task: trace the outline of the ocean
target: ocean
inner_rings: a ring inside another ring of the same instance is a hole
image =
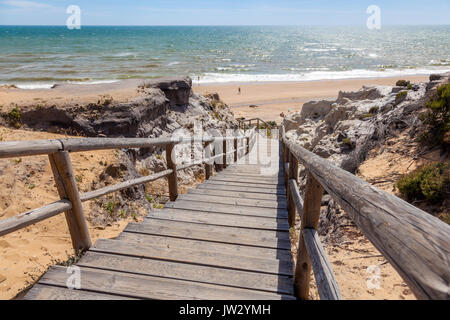
[[[205,84],[212,83],[278,81],[306,81],[315,80],[382,77],[450,71],[450,25],[442,26],[386,26],[379,30],[369,30],[364,27],[246,26],[124,27],[101,27],[87,26],[77,30],[71,30],[61,26],[0,26],[0,84],[14,84],[22,88],[50,88],[53,84],[67,82],[85,84],[109,82],[132,78],[145,79],[179,75],[189,75],[197,82]]]

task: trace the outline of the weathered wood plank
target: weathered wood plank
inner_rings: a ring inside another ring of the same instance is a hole
[[[234,244],[221,243],[188,239],[184,238],[183,239],[164,236],[151,235],[123,232],[115,239],[131,243],[144,244],[150,244],[157,246],[175,248],[195,248],[196,250],[213,251],[217,250],[219,252],[248,257],[262,257],[268,259],[273,259],[291,261],[291,253],[286,250],[282,250],[263,248],[252,246],[246,246]]]
[[[217,203],[202,201],[190,201],[184,198],[174,202],[170,202],[166,203],[165,208],[170,209],[182,209],[198,211],[212,213],[218,213],[226,215],[239,215],[261,217],[283,219],[287,219],[287,210],[282,208],[268,208],[252,206],[238,206],[230,204]]]
[[[179,299],[186,300],[209,299],[226,300],[230,299],[259,300],[289,298],[288,296],[235,288],[226,288],[221,286],[188,282],[180,280],[166,279],[159,277],[136,275],[118,272],[104,271],[97,269],[82,267],[81,270],[82,279],[81,284],[81,290],[94,291],[102,293],[121,295],[141,299],[177,300]],[[59,286],[65,286],[67,279],[70,274],[66,273],[66,268],[57,266],[51,268],[41,279],[38,283]]]
[[[48,205],[19,214],[9,218],[0,220],[0,236],[8,234],[25,227],[39,222],[71,209],[72,207],[70,201],[66,200],[59,200]]]
[[[139,185],[156,180],[169,175],[173,172],[170,168],[161,172],[150,175],[143,177],[130,180],[117,184],[81,194],[80,197],[81,201],[83,202],[97,198],[111,193],[130,188],[134,186]]]
[[[301,229],[310,228],[317,229],[320,215],[320,211],[321,201],[323,193],[323,189],[321,185],[310,172],[307,178],[305,196],[304,208],[301,223]],[[296,297],[303,300],[309,299],[310,280],[312,267],[302,232],[300,232],[296,264],[294,285],[295,289]]]
[[[281,195],[285,196],[285,192],[284,189],[272,189],[270,190],[266,188],[257,188],[245,186],[232,186],[228,185],[212,184],[203,183],[203,184],[197,186],[197,189],[206,189],[217,190],[236,191],[241,192],[241,191],[254,193],[265,194],[272,194]]]
[[[31,141],[16,141],[0,142],[0,158],[6,158],[26,156],[39,155],[45,155],[56,152],[61,151],[63,148],[61,142],[58,140],[33,140]]]
[[[93,252],[88,252],[76,265],[83,267],[99,268],[105,270],[119,271],[137,274],[164,277],[174,279],[219,285],[227,287],[232,287],[293,295],[292,277],[258,273],[210,267],[166,261],[126,256],[114,254],[108,254]]]
[[[290,191],[292,198],[293,201],[297,211],[299,214],[300,218],[302,218],[303,212],[303,208],[304,202],[301,196],[300,195],[297,183],[294,179],[290,180]]]
[[[226,243],[253,246],[257,246],[267,248],[290,250],[290,246],[289,233],[284,231],[273,231],[217,226],[175,221],[169,223],[165,220],[149,219],[141,224],[130,223],[123,231],[137,233],[167,236],[183,239],[188,239]]]
[[[290,141],[286,141],[290,149],[323,186],[328,193],[336,200],[364,234],[392,265],[399,273],[417,297],[421,299],[450,299],[450,243],[449,238],[450,226],[429,214],[393,195],[378,189],[364,181]]]
[[[209,180],[204,182],[204,184],[213,185],[218,185],[235,186],[239,186],[244,187],[261,189],[269,191],[282,191],[286,192],[284,186],[260,184],[255,184],[244,182],[231,182],[215,180]]]
[[[69,152],[65,151],[62,151],[48,155],[54,177],[56,186],[60,197],[69,199],[72,205],[71,209],[65,212],[66,219],[71,237],[73,248],[77,251],[82,251],[87,249],[92,245],[89,232],[84,214],[84,212],[71,162]]]
[[[242,191],[243,192],[233,191],[222,190],[208,189],[189,189],[188,194],[208,195],[219,196],[239,198],[250,199],[257,199],[275,201],[286,202],[286,196],[273,194],[254,193]]]
[[[22,300],[135,300],[135,299],[123,296],[113,295],[102,293],[79,290],[72,290],[65,287],[56,286],[39,284],[39,283],[33,286],[25,296]]]
[[[330,263],[327,257],[316,230],[314,229],[304,229],[302,231],[306,246],[311,262],[319,294],[321,300],[340,300],[341,296],[338,284],[337,283]]]
[[[244,271],[259,272],[278,275],[292,276],[292,266],[290,261],[281,261],[273,259],[266,259],[251,257],[242,258],[242,256],[235,255],[214,251],[203,251],[190,248],[171,248],[132,243],[117,240],[99,239],[91,249],[90,252],[98,252],[119,254],[154,259],[193,264],[221,268]]]
[[[257,199],[239,198],[231,198],[224,195],[220,196],[209,195],[203,194],[205,195],[191,194],[193,193],[179,196],[179,200],[183,200],[199,202],[213,203],[229,205],[237,206],[266,208],[279,209],[287,209],[286,201],[277,201]]]
[[[182,209],[165,209],[160,211],[154,211],[149,213],[148,218],[153,218],[162,219],[162,220],[191,222],[195,223],[222,226],[234,226],[236,227],[280,231],[288,231],[289,227],[287,219],[279,219],[262,217],[238,215],[228,215],[219,213],[195,211]]]
[[[280,181],[276,178],[272,179],[254,179],[246,177],[247,178],[239,177],[229,177],[219,176],[215,176],[210,180],[213,181],[217,181],[232,182],[243,183],[261,185],[264,187],[267,186],[283,186],[284,184],[284,179]]]

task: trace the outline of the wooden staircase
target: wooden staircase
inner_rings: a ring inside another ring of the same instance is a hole
[[[293,272],[284,176],[280,166],[271,172],[264,169],[264,165],[246,165],[247,156],[217,174],[184,195],[180,195],[176,201],[167,203],[163,209],[150,212],[143,223],[130,223],[116,239],[99,239],[75,265],[79,268],[56,266],[52,267],[26,295],[24,299],[189,299],[241,300],[294,299]],[[80,276],[79,289],[69,289],[67,284],[77,272]],[[278,155],[278,141],[273,140],[272,150]]]

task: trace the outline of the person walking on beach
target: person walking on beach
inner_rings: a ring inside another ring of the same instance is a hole
[[[238,95],[242,94],[241,93],[241,88],[239,86],[238,91]]]

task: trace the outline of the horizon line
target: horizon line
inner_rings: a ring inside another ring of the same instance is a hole
[[[334,27],[338,26],[347,27],[366,27],[365,24],[300,24],[296,25],[268,24],[243,24],[241,25],[237,24],[221,25],[203,24],[196,25],[192,24],[178,25],[173,25],[169,24],[165,25],[125,25],[91,24],[87,24],[85,25],[81,25],[81,28],[86,27],[252,27],[250,26],[259,27],[303,27],[301,26],[310,27]],[[66,27],[65,24],[50,25],[40,24],[0,24],[0,27],[10,27],[14,26],[21,27]],[[450,24],[428,23],[422,24],[384,24],[384,26],[450,26]]]

